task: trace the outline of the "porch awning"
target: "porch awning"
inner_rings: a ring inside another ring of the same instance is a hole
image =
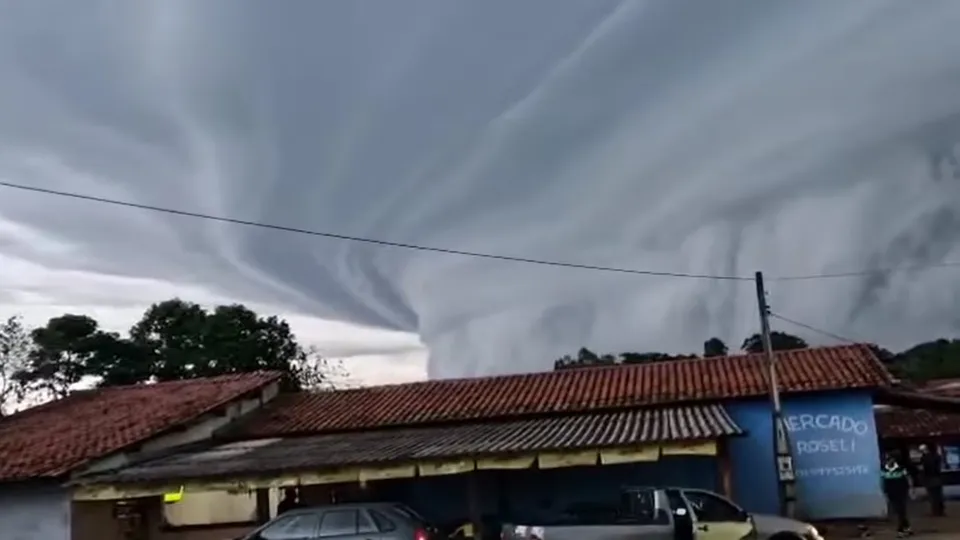
[[[652,461],[669,454],[716,454],[716,439],[744,434],[720,404],[699,405],[527,419],[496,423],[482,423],[327,434],[295,438],[240,441],[180,452],[110,472],[79,478],[76,499],[103,499],[127,497],[144,489],[153,494],[186,485],[188,492],[329,483],[457,473],[478,469],[552,468],[566,466],[622,463],[634,461]]]

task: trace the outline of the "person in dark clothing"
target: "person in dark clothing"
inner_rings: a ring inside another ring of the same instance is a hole
[[[694,523],[689,511],[685,508],[680,508],[674,511],[674,540],[695,540]]]
[[[901,465],[894,454],[886,454],[881,471],[884,491],[888,500],[889,505],[897,520],[897,529],[898,537],[901,538],[912,535],[907,508],[911,488],[909,474]]]
[[[298,500],[296,487],[289,487],[284,489],[283,499],[278,503],[277,510],[277,515],[280,515],[301,506]]]
[[[921,445],[921,468],[923,483],[925,487],[933,516],[945,516],[945,509],[941,471],[941,458],[938,452],[930,448],[926,445]]]

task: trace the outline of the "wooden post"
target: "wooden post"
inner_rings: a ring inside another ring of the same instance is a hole
[[[467,490],[469,519],[473,525],[474,538],[483,538],[481,512],[479,494],[479,471],[472,471],[468,474],[468,488]]]
[[[794,468],[794,462],[787,428],[783,418],[777,378],[777,364],[771,341],[771,333],[769,323],[769,308],[767,304],[762,272],[757,271],[755,275],[755,281],[763,347],[768,369],[769,387],[772,409],[772,422],[774,453],[778,484],[778,497],[780,505],[780,515],[791,518],[795,516],[796,508],[796,480]]]
[[[732,481],[732,462],[728,446],[728,439],[721,439],[717,441],[718,449],[718,462],[720,481],[720,486],[723,494],[729,499],[734,500]]]
[[[267,522],[271,519],[271,511],[269,497],[269,490],[266,488],[259,488],[255,490],[256,504],[256,520],[258,524],[263,524]]]

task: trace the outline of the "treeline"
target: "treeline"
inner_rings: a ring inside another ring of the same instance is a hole
[[[683,359],[698,358],[722,357],[731,354],[729,349],[725,342],[715,336],[703,342],[702,354],[691,353],[687,354],[668,354],[660,352],[627,352],[616,354],[598,354],[586,348],[581,348],[576,356],[566,355],[554,361],[554,370],[573,368],[622,364],[634,364]],[[796,336],[782,332],[771,332],[771,341],[774,350],[786,350],[807,348],[808,344],[802,339]],[[759,333],[746,338],[741,345],[740,350],[746,353],[758,353],[763,351],[762,337]]]
[[[917,382],[935,379],[960,377],[960,339],[939,339],[920,343],[900,352],[894,352],[875,345],[870,345],[877,357],[886,364],[892,373],[902,379]],[[719,357],[738,353],[759,353],[764,351],[761,334],[754,334],[743,341],[738,351],[731,351],[721,339],[715,337],[705,340],[701,354],[670,354],[659,352],[627,352],[616,354],[599,354],[586,348],[581,348],[576,355],[565,355],[554,362],[554,370],[596,366],[604,366],[622,364],[634,364],[683,359]],[[808,342],[789,333],[774,331],[771,335],[772,350],[779,351],[808,348]]]
[[[83,380],[92,380],[100,387],[186,379],[268,370],[286,373],[284,384],[288,389],[315,389],[330,386],[335,378],[343,375],[341,365],[328,362],[311,349],[299,344],[286,321],[273,316],[262,317],[243,305],[221,305],[209,310],[195,303],[172,299],[152,305],[126,335],[104,330],[92,316],[78,314],[66,314],[50,319],[45,326],[28,329],[20,317],[12,317],[0,324],[0,405],[10,406],[28,396],[40,396],[44,399],[55,399],[67,395],[72,387]]]

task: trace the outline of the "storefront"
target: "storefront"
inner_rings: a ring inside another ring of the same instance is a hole
[[[76,501],[104,501],[159,497],[161,493],[182,492],[181,505],[217,504],[207,495],[214,492],[240,494],[271,508],[256,513],[264,518],[275,513],[276,490],[295,485],[304,504],[365,500],[393,500],[411,505],[437,524],[448,524],[470,519],[480,522],[529,519],[616,507],[621,486],[665,484],[706,488],[722,492],[729,490],[731,473],[726,450],[730,440],[744,434],[722,406],[714,404],[561,416],[501,422],[368,431],[234,442],[183,452],[80,480],[74,492]]]
[[[797,479],[797,505],[800,516],[813,520],[878,517],[885,516],[886,504],[881,488],[879,471],[880,457],[871,392],[843,391],[788,396],[783,402],[783,410],[794,457],[794,466]],[[778,512],[778,502],[771,406],[767,400],[750,400],[725,405],[732,417],[750,436],[730,441],[734,494],[737,501],[750,511],[774,514]]]

